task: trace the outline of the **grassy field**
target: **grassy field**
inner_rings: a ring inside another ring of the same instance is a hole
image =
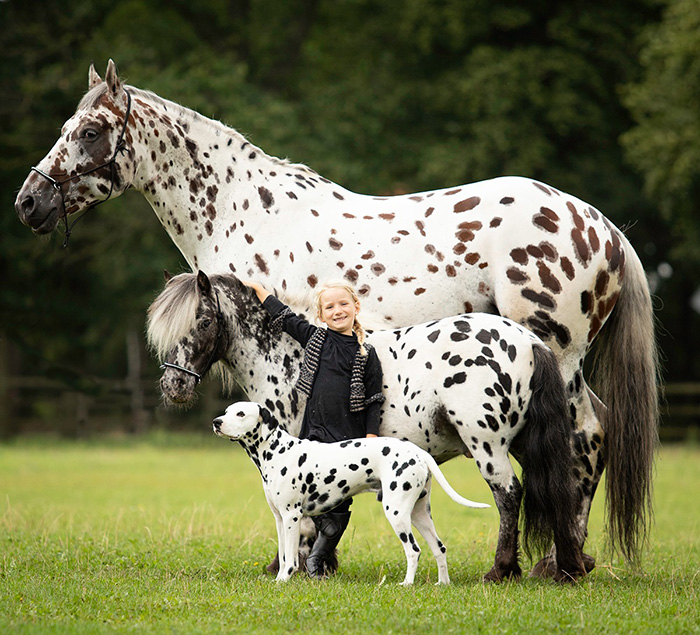
[[[371,495],[356,498],[350,527],[341,544],[341,571],[334,579],[317,583],[299,575],[286,585],[277,585],[264,569],[276,550],[274,522],[265,504],[257,472],[239,447],[214,438],[186,437],[180,442],[70,444],[47,441],[0,446],[0,632],[63,633],[123,632],[326,633],[700,633],[700,504],[700,447],[664,447],[657,462],[656,521],[642,571],[631,571],[606,556],[602,525],[603,496],[594,503],[587,551],[598,558],[598,568],[578,585],[562,587],[531,579],[499,585],[482,585],[481,578],[491,565],[497,532],[496,510],[469,510],[452,503],[436,484],[432,498],[436,527],[447,546],[452,586],[435,587],[436,566],[425,546],[414,588],[401,588],[405,564],[401,547]],[[455,460],[445,466],[445,473],[459,492],[472,499],[491,502],[490,493],[470,460]]]

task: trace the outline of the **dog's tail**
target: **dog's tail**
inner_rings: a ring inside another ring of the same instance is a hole
[[[429,453],[424,452],[424,458],[431,473],[443,489],[453,501],[466,507],[477,508],[489,508],[490,504],[481,503],[472,501],[463,497],[455,491],[453,487],[449,483],[439,467],[437,463]]]

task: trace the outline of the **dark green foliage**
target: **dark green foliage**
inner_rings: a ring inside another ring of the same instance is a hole
[[[0,204],[0,332],[30,356],[32,373],[61,363],[80,374],[123,377],[125,330],[142,326],[146,306],[161,285],[163,267],[178,272],[186,265],[141,197],[129,194],[96,209],[77,225],[69,249],[61,249],[62,236],[39,240],[18,222],[12,208],[15,194],[29,170],[48,150],[87,87],[87,69],[92,61],[102,74],[108,58],[114,58],[125,80],[234,126],[269,153],[309,164],[323,175],[359,192],[382,194],[430,189],[507,174],[531,175],[589,201],[619,225],[635,224],[628,234],[650,270],[666,259],[676,268],[698,260],[697,168],[697,7],[687,0],[675,0],[660,26],[656,1],[554,3],[471,0],[210,0],[42,1],[40,11],[34,2],[0,2]],[[698,337],[698,317],[686,305],[699,280],[683,275],[684,288],[659,288],[666,307],[683,305],[683,337]],[[670,377],[700,376],[692,347],[665,341]],[[631,165],[626,163],[619,140],[623,134]]]

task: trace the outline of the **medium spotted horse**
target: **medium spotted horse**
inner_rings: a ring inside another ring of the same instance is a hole
[[[541,547],[554,537],[557,567],[554,578],[567,581],[585,573],[576,521],[576,493],[571,470],[571,428],[562,381],[554,354],[536,336],[506,318],[485,314],[466,314],[409,327],[372,332],[368,340],[373,344],[383,368],[385,398],[380,417],[380,435],[410,440],[433,456],[439,464],[458,455],[472,457],[491,489],[501,518],[494,565],[484,579],[497,581],[522,574],[518,561],[518,518],[522,499],[524,514],[524,545]],[[201,272],[173,277],[149,310],[148,333],[152,346],[166,362],[160,386],[166,398],[181,404],[193,398],[196,383],[216,363],[228,383],[237,382],[251,401],[260,402],[297,437],[304,405],[294,385],[301,369],[302,347],[291,337],[272,330],[270,317],[252,292],[232,274],[207,276]],[[508,458],[510,450],[523,466],[522,488]]]
[[[580,535],[585,536],[590,505],[605,466],[609,531],[612,544],[634,561],[645,542],[651,511],[651,479],[657,434],[657,363],[652,307],[642,264],[624,235],[594,207],[553,187],[526,178],[506,177],[434,191],[387,197],[360,195],[329,181],[307,167],[270,157],[232,129],[146,91],[122,84],[111,60],[103,81],[91,66],[88,92],[62,130],[55,145],[30,173],[15,200],[18,217],[38,234],[52,232],[63,219],[69,232],[68,218],[133,188],[142,193],[192,269],[216,273],[233,272],[298,296],[315,287],[320,280],[342,275],[356,285],[365,307],[398,327],[470,311],[500,314],[534,331],[556,353],[566,385],[570,414],[575,422],[573,469],[578,485]],[[595,339],[599,364],[593,374],[598,391],[597,397],[584,381],[583,361]],[[534,571],[541,576],[551,573],[552,553]]]

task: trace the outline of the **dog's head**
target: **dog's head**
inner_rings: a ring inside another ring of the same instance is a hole
[[[266,408],[255,402],[237,402],[228,406],[224,414],[213,421],[213,432],[219,436],[233,440],[239,440],[258,431],[263,423],[272,430],[278,423]]]

